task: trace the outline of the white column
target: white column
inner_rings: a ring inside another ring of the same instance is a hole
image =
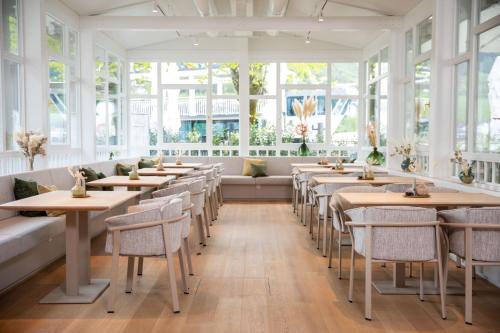
[[[433,177],[442,178],[446,178],[450,175],[451,167],[449,160],[453,146],[452,136],[453,130],[453,111],[452,107],[453,85],[453,66],[448,62],[453,56],[454,45],[453,40],[453,9],[455,5],[453,0],[441,0],[435,2],[435,14],[433,20],[433,50],[431,60],[431,107],[429,123],[429,175]]]
[[[248,156],[249,136],[249,75],[248,42],[248,38],[242,38],[240,42],[239,55],[239,86],[240,108],[240,116],[239,120],[240,132],[240,156]]]
[[[96,121],[95,108],[96,99],[95,84],[95,67],[94,44],[94,37],[92,31],[81,31],[80,35],[81,45],[81,118],[82,124],[81,128],[82,132],[82,162],[91,162],[95,160],[96,156],[96,151],[95,147],[96,143],[95,132]]]

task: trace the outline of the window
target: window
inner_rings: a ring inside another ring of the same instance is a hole
[[[498,93],[500,89],[500,25],[481,33],[478,37],[477,66],[477,94],[475,124],[476,131],[475,136],[475,151],[487,153],[500,153],[500,97]]]
[[[15,135],[23,126],[24,116],[22,101],[23,85],[22,75],[23,67],[23,62],[21,45],[20,22],[20,9],[18,0],[3,0],[1,10],[2,38],[3,42],[1,50],[1,71],[2,75],[3,103],[0,107],[0,122],[5,125],[0,124],[0,128],[4,131],[3,136],[0,140],[0,150],[16,150]]]
[[[405,73],[407,76],[411,76],[413,71],[413,30],[410,30],[405,33]]]
[[[415,133],[418,144],[428,144],[429,117],[430,107],[430,60],[425,60],[415,66],[415,79],[414,83],[415,91]]]
[[[108,147],[125,145],[126,119],[124,111],[125,107],[125,94],[122,87],[123,77],[123,68],[122,61],[118,56],[96,45],[95,50],[96,104],[96,145]]]
[[[468,77],[469,65],[468,60],[455,66],[455,76],[456,80],[455,85],[455,99],[454,103],[455,109],[455,144],[456,148],[467,152],[467,136],[468,92]]]
[[[49,142],[53,145],[67,145],[78,146],[80,141],[79,120],[79,80],[78,76],[79,62],[79,48],[78,33],[72,30],[63,23],[48,15],[46,17],[46,32],[48,56],[48,100]]]
[[[469,50],[469,33],[471,21],[471,0],[457,0],[457,12],[456,41],[456,53],[461,54]]]
[[[428,18],[417,25],[417,34],[418,38],[417,47],[418,55],[422,55],[432,50],[432,17]]]
[[[500,3],[496,0],[478,0],[478,5],[479,23],[483,23],[492,18],[498,15],[500,15]]]
[[[332,107],[330,128],[332,135],[332,144],[340,146],[355,146],[358,142],[358,116],[359,94],[359,63],[331,63],[332,73]]]

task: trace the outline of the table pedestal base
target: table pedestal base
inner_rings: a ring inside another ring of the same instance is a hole
[[[70,296],[65,293],[63,285],[59,286],[53,290],[40,301],[41,304],[86,304],[93,303],[104,291],[109,285],[110,281],[109,279],[92,279],[89,285],[83,285],[79,286],[79,290],[78,295]]]
[[[405,287],[395,287],[393,280],[377,281],[373,281],[372,285],[374,286],[377,291],[381,294],[392,295],[417,295],[420,293],[419,280],[417,279],[405,279]],[[455,281],[449,281],[447,287],[447,295],[464,295],[464,287]],[[429,295],[439,295],[439,287],[435,288],[434,281],[424,281],[424,294]]]

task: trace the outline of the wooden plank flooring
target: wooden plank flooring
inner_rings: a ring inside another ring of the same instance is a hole
[[[124,294],[126,259],[121,260],[119,294],[115,314],[107,314],[105,308],[106,292],[92,305],[40,305],[37,301],[64,279],[64,261],[60,260],[0,298],[0,332],[140,332],[414,332],[500,332],[500,290],[478,278],[474,283],[473,327],[465,325],[463,320],[464,298],[460,296],[447,297],[448,320],[440,320],[439,296],[427,296],[425,302],[420,302],[417,296],[383,296],[373,291],[373,322],[364,321],[363,312],[363,260],[357,260],[357,277],[353,304],[347,302],[348,280],[337,280],[336,260],[333,269],[327,269],[327,261],[316,249],[305,227],[301,226],[293,214],[289,203],[227,203],[221,208],[219,220],[212,229],[212,235],[202,255],[194,257],[195,276],[190,277],[191,294],[185,296],[180,290],[181,314],[172,314],[165,261],[160,259],[145,259],[144,275],[135,280],[132,294]],[[92,277],[108,278],[110,274],[111,257],[104,254],[104,235],[92,243]],[[391,277],[391,269],[375,265],[374,279]],[[464,272],[451,265],[450,279],[463,281]],[[347,278],[349,259],[346,249],[345,274]]]

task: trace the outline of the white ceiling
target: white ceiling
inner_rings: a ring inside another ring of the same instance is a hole
[[[355,16],[404,15],[418,4],[422,0],[328,0],[323,12],[323,16]],[[164,14],[152,12],[153,1],[133,0],[60,0],[80,15],[147,16]],[[107,34],[127,49],[131,49],[179,38],[179,33],[182,38],[190,35],[182,32],[149,31],[146,33],[138,31],[108,31]],[[232,8],[236,8],[236,16],[269,16],[271,0],[211,0],[215,6],[217,16],[229,16],[233,14]],[[382,31],[353,31],[347,32],[333,31],[331,32],[312,32],[310,36],[313,41],[317,40],[351,48],[361,48],[380,35]],[[290,17],[318,16],[320,9],[324,4],[326,0],[288,0],[285,16]],[[160,7],[167,16],[199,16],[200,14],[195,4],[196,0],[159,0]],[[232,36],[232,32],[216,33],[208,36]],[[258,28],[248,34],[259,35]],[[307,33],[306,30],[303,35],[294,33],[303,39]],[[277,3],[284,2],[283,0],[273,0]],[[246,12],[248,8],[252,9],[253,13]],[[281,32],[276,32],[282,35],[292,35]]]

